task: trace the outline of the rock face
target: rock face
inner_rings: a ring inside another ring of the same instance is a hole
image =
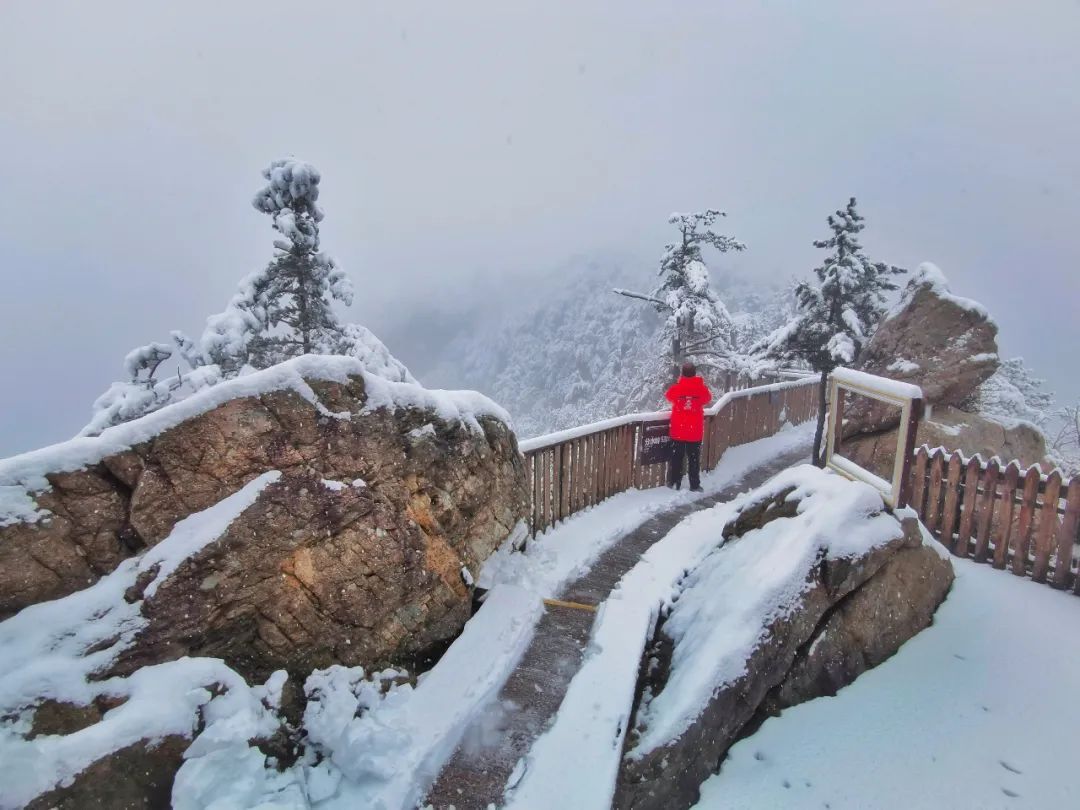
[[[759,708],[760,715],[775,715],[783,709],[820,696],[833,695],[865,671],[878,665],[895,653],[913,635],[931,624],[934,612],[951,586],[953,575],[951,567],[930,547],[914,543],[915,538],[908,538],[906,546],[901,548],[870,579],[830,609],[811,637],[800,649],[783,681],[769,693]],[[913,521],[904,526],[907,534]]]
[[[758,726],[763,715],[818,696],[831,694],[894,653],[905,641],[927,626],[954,579],[950,563],[929,546],[924,546],[917,521],[909,518],[897,527],[897,538],[857,558],[833,560],[823,558],[808,572],[805,587],[793,608],[781,610],[747,660],[743,676],[716,688],[703,711],[678,738],[637,757],[624,757],[614,805],[622,810],[689,808],[697,802],[700,783],[717,770],[730,746]],[[642,664],[638,694],[658,695],[664,688],[672,656],[673,641],[665,635],[663,620]],[[744,513],[743,525],[734,524],[732,542],[755,542],[737,537],[745,530],[792,517],[794,509],[782,496]],[[626,750],[634,745],[631,733]]]
[[[919,385],[928,404],[958,406],[969,399],[978,386],[996,371],[999,363],[996,340],[997,327],[978,303],[950,294],[944,278],[936,267],[924,263],[910,281],[896,310],[882,322],[860,355],[858,367],[865,372]],[[896,409],[877,406],[861,399],[845,410],[845,436],[882,431],[897,425],[900,416]]]
[[[190,741],[182,737],[171,736],[160,742],[139,742],[92,764],[78,775],[71,784],[40,795],[27,806],[27,810],[81,810],[85,808],[122,808],[126,810],[154,810],[171,806],[171,792],[175,774],[183,762],[183,754]]]
[[[934,407],[929,417],[920,423],[916,446],[943,447],[951,451],[960,450],[967,458],[979,453],[985,460],[995,456],[1007,461],[1015,459],[1024,467],[1043,462],[1046,454],[1045,438],[1035,427],[1024,423],[1007,426],[986,417],[947,406]],[[896,444],[896,431],[889,431],[856,436],[844,441],[843,454],[860,465],[890,479]]]
[[[331,375],[312,373],[273,390],[258,390],[258,375],[241,379],[249,395],[230,398],[211,388],[219,402],[124,449],[92,460],[81,470],[45,473],[52,490],[31,494],[47,518],[0,527],[0,616],[84,588],[134,554],[168,536],[177,522],[222,500],[262,473],[277,469],[282,475],[213,542],[186,560],[148,596],[141,592],[153,577],[144,577],[128,596],[129,603],[141,599],[146,626],[112,671],[129,672],[141,665],[192,655],[219,657],[249,678],[261,679],[278,667],[300,674],[331,663],[376,665],[417,655],[455,636],[470,614],[471,596],[461,569],[474,572],[526,514],[525,474],[513,433],[490,402],[474,414],[465,409],[483,399],[475,395],[430,394],[415,386],[389,384],[359,372],[344,374],[338,369]],[[98,439],[76,439],[109,447],[110,431]],[[138,422],[112,429],[140,435]],[[170,419],[170,408],[145,419]],[[306,366],[293,360],[292,371],[303,372]]]

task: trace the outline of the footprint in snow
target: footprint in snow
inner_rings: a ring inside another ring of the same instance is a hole
[[[967,661],[966,657],[960,654],[954,652],[953,656],[958,659],[960,660]]]
[[[763,761],[766,759],[765,754],[761,751],[756,751],[753,756],[755,760],[759,761]]]
[[[782,781],[782,785],[785,789],[789,789],[791,788],[791,784],[789,780],[786,779]]]
[[[1021,795],[1009,789],[1003,787],[1001,789],[1004,794],[1012,798],[1019,798]]]
[[[999,764],[1005,769],[1010,772],[1018,775],[1022,775],[1022,771],[1009,763],[1003,760],[999,760]]]

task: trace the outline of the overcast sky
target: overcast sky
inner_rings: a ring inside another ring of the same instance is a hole
[[[68,437],[87,421],[91,401],[118,375],[125,352],[179,327],[198,334],[207,315],[222,309],[240,277],[268,261],[272,237],[269,221],[249,205],[268,161],[293,153],[322,171],[323,244],[350,272],[359,291],[349,316],[379,332],[393,332],[419,311],[468,307],[484,295],[497,307],[514,284],[494,285],[491,278],[531,279],[574,256],[619,255],[649,271],[666,240],[669,211],[724,207],[730,232],[749,243],[736,270],[763,279],[806,273],[819,258],[810,241],[824,235],[824,217],[855,194],[868,221],[864,242],[872,258],[911,267],[933,259],[952,280],[954,292],[980,299],[997,316],[1003,353],[1024,355],[1065,399],[1080,394],[1080,3],[1072,0],[780,2],[393,2],[67,2],[4,0],[0,7],[0,359],[0,456]]]

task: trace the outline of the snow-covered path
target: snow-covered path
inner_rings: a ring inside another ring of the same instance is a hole
[[[704,783],[698,810],[733,810],[740,808],[918,809],[923,808],[1080,808],[1078,732],[1080,728],[1080,599],[969,561],[953,559],[957,581],[931,627],[906,644],[898,654],[833,697],[810,701],[766,722],[756,734],[733,747],[720,773]]]
[[[704,495],[660,489],[622,493],[541,536],[528,553],[495,562],[480,579],[534,588],[537,595],[551,596],[595,609],[649,548],[691,514],[730,500],[744,490],[761,484],[777,472],[806,458],[811,426],[805,426],[728,450],[717,469],[703,476]],[[520,779],[522,759],[559,709],[588,647],[596,612],[564,604],[550,605],[537,625],[533,639],[499,694],[464,731],[462,743],[427,793],[428,806],[436,810],[481,810],[501,804],[505,788]],[[629,712],[632,685],[621,708]],[[547,797],[537,807],[550,807]]]

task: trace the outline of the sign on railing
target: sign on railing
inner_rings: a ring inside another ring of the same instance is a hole
[[[672,441],[670,435],[670,423],[666,421],[643,422],[641,426],[641,437],[638,463],[642,466],[646,466],[665,463],[671,459],[672,453]]]
[[[846,477],[867,483],[879,490],[887,504],[894,507],[906,506],[909,498],[910,480],[909,472],[918,424],[922,416],[923,396],[919,386],[844,368],[837,368],[830,374],[828,435],[826,446],[826,466]],[[898,408],[900,412],[896,449],[889,480],[842,455],[842,447],[845,404],[845,392],[868,398],[878,403]]]

